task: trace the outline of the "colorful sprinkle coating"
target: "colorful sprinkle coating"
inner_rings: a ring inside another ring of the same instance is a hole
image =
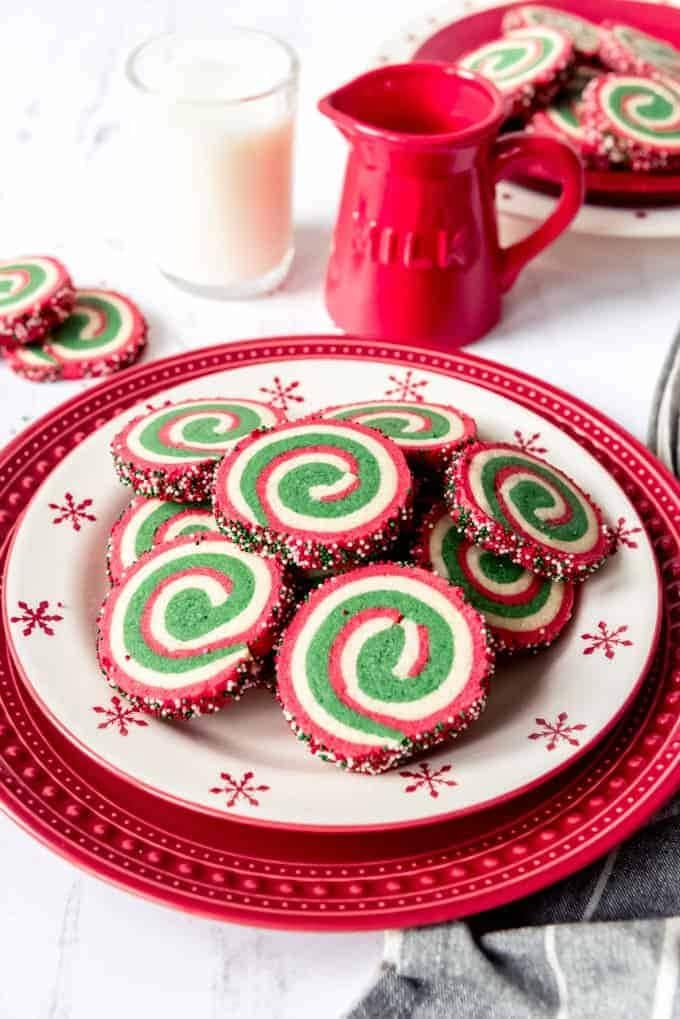
[[[596,152],[615,166],[640,172],[655,171],[672,171],[680,168],[680,81],[669,78],[662,79],[620,74],[608,74],[594,80],[586,88],[582,96],[581,116]]]
[[[209,531],[219,533],[210,506],[173,502],[139,496],[135,496],[123,511],[112,528],[107,549],[107,571],[112,584],[118,582],[123,572],[154,547],[182,536]]]
[[[545,461],[508,443],[475,443],[455,455],[446,473],[444,498],[456,528],[470,541],[495,554],[504,556],[533,573],[558,581],[581,581],[601,566],[611,552],[611,539],[598,506],[565,474]]]
[[[506,99],[508,117],[524,114],[535,104],[545,104],[557,92],[568,75],[574,59],[574,47],[569,37],[558,29],[542,25],[535,25],[528,28],[517,29],[470,52],[458,61],[460,65],[481,74],[493,82]]]
[[[246,550],[279,555],[305,570],[336,570],[387,554],[412,514],[412,478],[401,450],[377,431],[355,423],[310,417],[252,434],[221,462],[216,472],[212,508],[221,531]]]
[[[260,680],[264,658],[272,649],[292,610],[293,594],[280,564],[274,559],[264,559],[242,551],[219,535],[206,534],[181,537],[152,549],[124,572],[103,603],[98,625],[97,655],[107,682],[141,708],[165,719],[184,719],[216,711]]]
[[[327,408],[319,413],[322,418],[353,421],[378,430],[398,445],[413,468],[419,467],[441,469],[451,453],[476,437],[476,425],[471,417],[449,405],[420,402],[376,400]]]
[[[65,266],[55,258],[44,256],[26,256],[0,263],[0,347],[9,350],[18,345],[39,342],[66,319],[73,309],[75,298],[75,292],[71,278]]]
[[[655,37],[629,25],[609,21],[605,21],[602,26],[602,39],[599,54],[600,59],[605,66],[618,73],[640,76],[656,76],[680,78],[680,51],[666,40]]]
[[[328,580],[315,590],[296,614],[276,651],[277,695],[290,726],[311,753],[342,768],[367,774],[377,774],[426,749],[455,736],[478,718],[485,705],[494,659],[484,619],[465,601],[460,590],[426,570],[380,562]]]
[[[506,556],[499,556],[471,543],[458,532],[445,506],[434,506],[423,522],[414,554],[416,561],[462,589],[468,600],[485,618],[498,649],[509,652],[547,647],[559,636],[571,617],[574,603],[574,585],[537,576],[514,563]]]
[[[180,502],[209,502],[216,461],[255,429],[274,425],[283,419],[283,412],[257,401],[216,397],[187,400],[148,410],[131,421],[115,436],[111,447],[116,471],[122,483],[130,485],[138,495]]]
[[[136,305],[126,297],[113,291],[96,289],[77,290],[73,309],[67,320],[39,344],[19,346],[8,352],[9,365],[18,374],[33,381],[51,381],[105,376],[123,369],[136,361],[146,347],[147,325]]]
[[[502,26],[504,32],[536,25],[545,25],[562,31],[570,38],[577,54],[590,59],[597,57],[600,49],[601,35],[599,26],[594,23],[574,14],[551,7],[539,5],[525,5],[511,8],[503,17]]]

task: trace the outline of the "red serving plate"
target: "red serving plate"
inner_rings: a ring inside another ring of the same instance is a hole
[[[587,199],[598,204],[633,206],[676,204],[680,201],[680,175],[586,170]],[[597,23],[607,20],[624,22],[668,41],[680,49],[680,10],[672,6],[624,0],[600,0],[596,3],[586,0],[560,0],[560,3],[543,4],[577,14]],[[502,34],[502,20],[507,11],[524,4],[520,2],[492,7],[463,17],[433,33],[414,53],[413,59],[454,61],[470,50]],[[515,179],[542,191],[555,194],[558,185],[550,180],[524,177]]]
[[[344,930],[393,927],[436,922],[494,907],[554,882],[592,861],[637,828],[680,785],[680,639],[680,487],[660,463],[621,428],[571,396],[514,370],[459,351],[450,357],[406,346],[371,344],[345,337],[293,337],[229,344],[139,366],[76,397],[33,425],[0,454],[0,569],[4,569],[12,528],[37,486],[73,447],[113,415],[165,388],[229,366],[316,354],[375,357],[399,367],[422,366],[503,394],[559,425],[611,472],[635,504],[653,544],[664,586],[664,621],[654,665],[629,711],[595,749],[548,783],[512,801],[471,816],[414,828],[346,834],[323,834],[279,827],[273,832],[174,803],[95,761],[57,729],[29,694],[12,661],[5,632],[0,632],[0,803],[26,830],[69,860],[126,889],[179,909],[219,919],[282,928]]]

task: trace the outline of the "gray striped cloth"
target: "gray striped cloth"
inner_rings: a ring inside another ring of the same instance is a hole
[[[374,984],[347,1016],[352,1019],[558,1019],[680,1019],[680,796],[628,841],[604,858],[568,879],[524,900],[461,922],[387,933],[384,961]],[[648,445],[676,474],[680,473],[679,421],[680,399],[680,333],[670,352],[656,392]]]

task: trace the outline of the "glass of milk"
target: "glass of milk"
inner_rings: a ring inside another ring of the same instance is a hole
[[[276,288],[287,275],[293,256],[292,203],[293,126],[297,91],[298,63],[295,53],[284,42],[261,32],[237,28],[209,39],[171,34],[155,37],[138,46],[127,59],[126,74],[139,99],[134,106],[134,126],[137,138],[135,167],[143,182],[141,214],[148,223],[152,250],[162,272],[174,282],[195,293],[228,299],[252,297]]]

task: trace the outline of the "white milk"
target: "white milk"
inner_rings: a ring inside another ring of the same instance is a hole
[[[293,125],[296,79],[296,59],[280,42],[260,34],[237,30],[218,40],[187,40],[167,35],[144,45],[131,56],[127,70],[141,97],[136,109],[137,149],[146,186],[144,196],[155,256],[162,271],[182,282],[223,291],[224,296],[245,296],[274,287],[286,274],[292,255],[292,217],[291,212]]]

